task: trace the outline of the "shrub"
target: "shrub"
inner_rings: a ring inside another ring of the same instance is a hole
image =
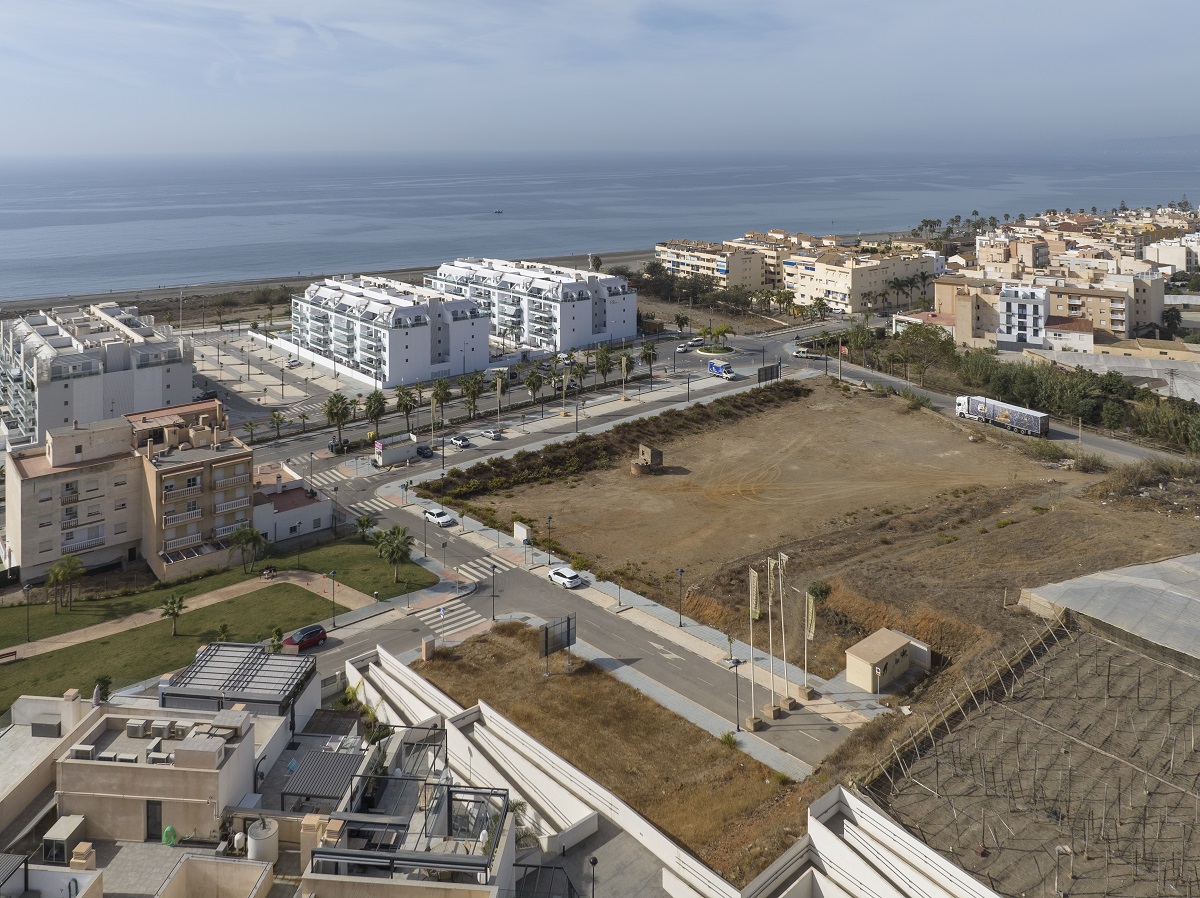
[[[1061,460],[1066,454],[1059,444],[1046,440],[1029,440],[1022,445],[1022,451],[1037,460],[1051,462]]]
[[[1002,529],[1017,523],[1014,519],[1009,519],[1005,518],[997,521],[995,525],[996,529]]]
[[[718,738],[721,744],[731,749],[736,749],[738,746],[738,739],[736,733],[732,731],[727,731]]]
[[[1080,452],[1074,463],[1074,470],[1085,473],[1101,473],[1108,470],[1108,465],[1104,458],[1098,453]]]

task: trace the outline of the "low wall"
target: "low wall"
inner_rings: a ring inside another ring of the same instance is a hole
[[[193,855],[185,855],[180,860],[166,881],[156,893],[155,898],[188,898],[192,896],[203,896],[207,898],[257,898],[268,895],[275,879],[270,864],[251,861]]]

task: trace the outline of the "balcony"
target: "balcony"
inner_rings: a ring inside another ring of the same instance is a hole
[[[195,520],[201,517],[204,512],[200,509],[195,509],[175,514],[164,515],[163,520],[163,527],[168,527],[180,523]]]
[[[251,497],[244,497],[227,502],[217,504],[214,509],[215,513],[220,514],[250,506],[251,501]]]
[[[214,537],[221,538],[233,533],[240,528],[247,525],[247,521],[240,521],[235,523],[214,528]]]
[[[65,531],[79,526],[80,520],[77,516],[70,518],[64,518],[60,526],[60,530]]]
[[[171,551],[199,544],[203,539],[202,534],[194,534],[166,541],[163,546],[163,551]]]
[[[163,490],[163,497],[164,501],[170,501],[174,499],[186,498],[200,494],[203,490],[203,485],[192,486],[181,489],[168,488]]]
[[[79,492],[69,492],[63,494],[60,499],[60,504],[65,506],[78,502],[80,498]]]
[[[233,475],[222,479],[215,482],[214,488],[220,490],[250,482],[250,474],[242,474],[240,475]]]
[[[99,537],[90,540],[80,541],[75,541],[68,543],[64,543],[61,549],[61,554],[75,554],[105,545],[105,537]]]

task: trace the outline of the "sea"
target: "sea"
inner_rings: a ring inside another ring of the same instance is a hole
[[[1188,145],[1160,152],[1146,145],[1128,151],[971,155],[860,153],[856,155],[666,156],[412,156],[393,154],[0,159],[0,301],[211,283],[421,267],[464,256],[528,258],[651,248],[656,241],[673,238],[717,240],[765,229],[851,234],[906,230],[926,219],[1034,214],[1048,208],[1107,208],[1200,199],[1200,153]]]

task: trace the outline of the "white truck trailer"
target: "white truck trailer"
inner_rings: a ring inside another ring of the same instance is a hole
[[[977,420],[1024,434],[1043,437],[1048,435],[1050,418],[1047,414],[980,396],[958,396],[956,400],[956,413],[958,417]]]

